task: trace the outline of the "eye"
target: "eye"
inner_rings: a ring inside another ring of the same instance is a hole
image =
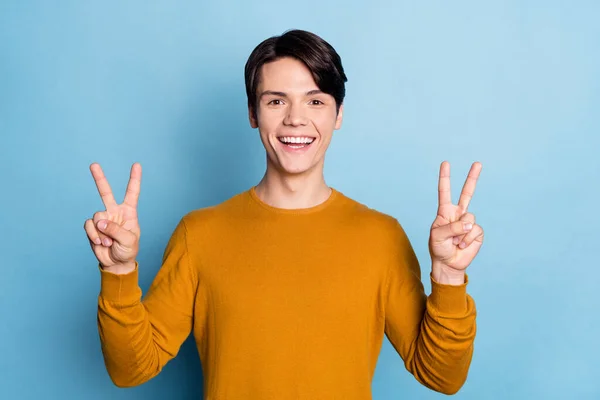
[[[321,100],[315,99],[310,101],[311,105],[322,105],[324,104]]]
[[[271,105],[281,105],[283,102],[279,99],[274,99],[270,101],[266,104]]]

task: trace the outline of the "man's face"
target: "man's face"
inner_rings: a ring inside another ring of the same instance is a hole
[[[257,90],[257,116],[255,120],[250,109],[250,123],[253,128],[259,128],[261,140],[267,152],[269,162],[280,172],[290,174],[299,174],[323,167],[325,153],[330,143],[333,131],[341,127],[343,107],[336,113],[336,104],[333,96],[321,92],[317,86],[309,69],[301,62],[293,58],[287,57],[262,65],[260,80]]]

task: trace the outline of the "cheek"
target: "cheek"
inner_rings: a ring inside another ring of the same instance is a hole
[[[274,110],[269,110],[269,111],[258,114],[257,119],[258,124],[262,131],[266,133],[270,133],[274,130],[282,123],[283,117],[280,113],[272,111]]]
[[[331,114],[327,113],[328,114],[321,113],[312,117],[312,122],[316,129],[323,135],[327,135],[332,133],[335,128],[336,122],[336,117],[335,113]]]

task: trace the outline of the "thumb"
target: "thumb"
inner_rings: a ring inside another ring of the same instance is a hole
[[[100,220],[97,224],[97,228],[103,233],[117,242],[122,245],[127,247],[131,247],[135,243],[136,237],[133,233],[124,228],[120,225],[112,221],[108,220]]]
[[[472,230],[473,226],[473,223],[466,221],[458,221],[451,223],[432,229],[431,234],[433,241],[438,242],[444,241],[451,238],[455,236],[462,235]]]

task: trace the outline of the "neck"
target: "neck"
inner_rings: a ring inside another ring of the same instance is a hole
[[[285,209],[298,209],[314,207],[326,201],[331,194],[331,190],[325,182],[322,168],[316,168],[300,174],[284,174],[267,164],[267,169],[265,174],[261,180],[256,186],[255,191],[258,197],[267,204],[273,207]]]

